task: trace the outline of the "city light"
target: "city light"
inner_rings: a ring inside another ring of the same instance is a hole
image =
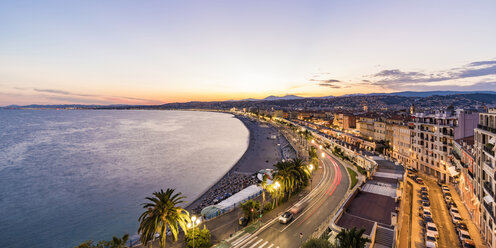
[[[323,159],[325,157],[325,153],[323,151],[321,155],[322,157]]]

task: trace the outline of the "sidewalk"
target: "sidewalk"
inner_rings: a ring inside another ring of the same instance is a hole
[[[401,223],[401,227],[398,239],[398,247],[403,248],[407,248],[411,247],[412,222],[414,216],[412,214],[413,210],[413,206],[412,201],[414,195],[412,182],[406,179],[405,184],[403,195],[403,207],[401,211],[403,211],[400,221]],[[418,217],[418,212],[417,215]]]
[[[464,203],[462,202],[460,196],[452,184],[448,185],[451,195],[456,204],[463,221],[467,226],[469,231],[470,236],[475,243],[476,247],[486,247],[486,245],[483,240],[478,228],[477,227],[475,223],[471,220],[471,217]]]

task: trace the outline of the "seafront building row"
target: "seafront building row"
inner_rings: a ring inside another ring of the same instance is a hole
[[[303,111],[285,112],[278,110],[256,110],[258,114],[262,114],[274,118],[282,118],[292,120],[308,127],[329,135],[350,145],[351,148],[364,149],[381,153],[393,159],[406,168],[413,168],[424,174],[435,178],[440,182],[453,184],[469,212],[471,218],[478,228],[485,242],[491,247],[496,247],[496,211],[495,207],[496,177],[496,108],[472,109],[456,109],[450,107],[433,111],[419,111],[412,105],[410,109],[387,114],[381,113],[369,113],[364,106],[364,112],[352,113],[312,112]],[[251,108],[243,110],[254,112]]]

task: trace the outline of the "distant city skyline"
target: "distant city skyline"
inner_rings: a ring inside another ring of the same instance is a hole
[[[12,1],[0,3],[0,106],[15,104],[153,104],[194,101],[235,100],[250,98],[261,98],[271,95],[283,96],[289,94],[307,97],[379,92],[445,90],[496,90],[496,15],[496,1],[476,1],[469,4],[465,1],[338,1],[219,1],[215,2],[197,1],[90,1],[70,2],[48,1]]]

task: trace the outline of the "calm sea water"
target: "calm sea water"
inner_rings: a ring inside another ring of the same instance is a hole
[[[228,114],[201,112],[169,111],[83,110],[0,110],[0,247],[72,247],[86,240],[110,240],[112,236],[120,236],[125,233],[136,234],[143,199],[159,189],[174,188],[187,196],[187,200],[191,202],[230,169],[248,147],[249,132],[241,121]]]

